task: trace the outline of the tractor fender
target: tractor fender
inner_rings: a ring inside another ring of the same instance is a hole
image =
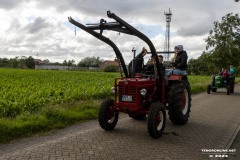
[[[181,81],[187,76],[183,75],[170,75],[168,79],[170,81]]]

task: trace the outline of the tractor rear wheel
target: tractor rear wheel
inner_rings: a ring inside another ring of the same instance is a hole
[[[234,80],[232,79],[229,80],[230,88],[230,93],[234,93]]]
[[[148,116],[148,132],[151,137],[155,139],[161,137],[164,131],[166,123],[166,113],[164,105],[160,103],[152,103]]]
[[[230,92],[231,88],[229,84],[227,87],[227,95],[230,95]]]
[[[207,93],[210,94],[211,90],[211,85],[208,85],[207,88]]]
[[[168,100],[169,104],[169,113],[168,111],[169,117],[172,123],[182,125],[187,123],[190,111],[191,103],[191,90],[189,82],[186,80],[181,81],[183,82],[177,82],[173,84],[170,88],[169,96]]]
[[[114,129],[118,121],[119,113],[118,111],[114,110],[113,106],[113,102],[115,102],[111,99],[107,99],[103,101],[99,109],[98,117],[99,123],[101,127],[102,128],[107,131],[112,130]]]

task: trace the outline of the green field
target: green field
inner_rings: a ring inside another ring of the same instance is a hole
[[[88,72],[62,71],[24,70],[0,69],[0,81],[1,87],[0,94],[1,99],[0,102],[0,117],[14,117],[22,113],[27,112],[34,113],[49,105],[59,104],[73,100],[77,100],[100,99],[104,98],[110,94],[110,89],[113,84],[115,78],[117,74],[106,73]]]
[[[16,138],[39,132],[61,127],[80,121],[97,118],[97,114],[98,106],[101,100],[112,95],[109,89],[113,86],[115,77],[120,77],[119,73],[90,72],[70,71],[31,70],[9,69],[0,69],[0,97],[1,95],[0,104],[0,142],[4,142]],[[206,90],[206,86],[210,81],[212,77],[202,76],[189,76],[189,80],[192,88],[192,94]]]

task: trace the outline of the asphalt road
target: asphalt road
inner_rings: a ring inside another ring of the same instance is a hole
[[[205,93],[196,94],[192,96],[192,110],[188,124],[181,126],[173,125],[168,119],[166,126],[164,135],[159,139],[152,139],[147,132],[147,125],[146,120],[141,121],[137,121],[123,115],[120,116],[120,120],[117,125],[115,130],[111,132],[106,132],[99,127],[97,120],[79,124],[55,131],[45,136],[36,136],[14,141],[8,144],[0,145],[0,159],[88,159],[162,159],[170,160],[175,159],[194,160],[207,159],[219,159],[214,156],[226,156],[225,154],[208,154],[202,152],[202,149],[225,149],[229,147],[237,149],[237,155],[229,154],[227,159],[240,159],[238,150],[240,141],[237,138],[232,145],[232,142],[240,123],[240,85],[236,85],[236,93],[230,95],[226,95],[226,91],[222,89],[215,93],[209,95]]]

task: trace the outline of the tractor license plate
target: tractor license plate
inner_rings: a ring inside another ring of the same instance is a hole
[[[122,101],[127,102],[132,102],[132,96],[124,95],[122,95]]]

